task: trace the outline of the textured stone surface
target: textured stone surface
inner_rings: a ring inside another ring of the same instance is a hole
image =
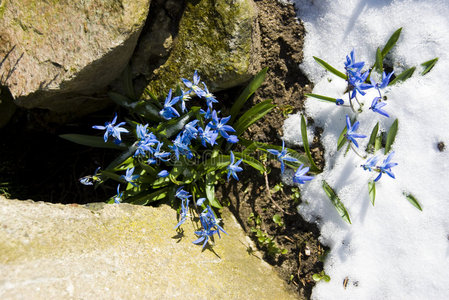
[[[173,228],[176,224],[176,212],[166,205],[157,208],[136,206],[126,204],[116,205],[95,204],[89,207],[56,205],[40,202],[8,200],[0,197],[0,299],[170,299],[174,298],[191,299],[295,299],[295,295],[287,291],[285,284],[277,275],[271,267],[254,255],[248,254],[246,246],[250,243],[237,223],[228,211],[224,211],[225,229],[229,234],[222,237],[211,250],[201,251],[201,246],[194,245],[194,224],[189,220],[183,225],[184,235],[177,234]]]
[[[87,98],[83,96],[101,92],[113,79],[119,75],[129,61],[148,13],[150,0],[110,0],[62,1],[7,0],[0,2],[0,58],[7,57],[1,67],[2,81],[7,83],[13,96],[19,105],[29,108],[35,107],[46,108],[59,112],[71,112],[97,105],[94,98]]]
[[[260,43],[260,37],[258,33],[257,18],[257,10],[252,0],[189,0],[179,23],[179,30],[177,36],[173,38],[172,49],[168,58],[163,65],[155,69],[150,78],[149,88],[161,96],[178,83],[181,77],[191,78],[195,69],[197,69],[212,91],[232,87],[243,83],[259,70],[258,59],[258,50]],[[170,40],[168,34],[166,41]]]

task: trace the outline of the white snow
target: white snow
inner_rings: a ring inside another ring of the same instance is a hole
[[[386,131],[397,117],[399,121],[399,130],[392,148],[395,152],[392,161],[399,164],[391,169],[397,179],[383,175],[376,185],[376,200],[374,208],[369,200],[367,182],[377,175],[364,170],[359,166],[366,162],[351,151],[344,155],[344,148],[337,153],[337,139],[345,124],[345,115],[354,116],[350,108],[337,106],[311,98],[306,101],[306,112],[324,131],[322,139],[325,149],[326,166],[323,172],[301,187],[304,203],[298,209],[306,220],[318,223],[321,233],[320,241],[331,249],[325,262],[325,271],[331,278],[331,282],[319,282],[313,290],[312,299],[449,299],[449,98],[447,91],[449,84],[449,0],[295,0],[298,17],[303,21],[307,32],[305,39],[303,71],[315,85],[314,93],[347,100],[347,95],[343,95],[346,85],[345,81],[329,73],[316,63],[312,56],[317,56],[343,72],[345,58],[354,48],[357,61],[365,61],[367,66],[373,65],[377,47],[382,47],[395,30],[402,26],[401,37],[391,53],[395,74],[439,56],[439,60],[431,72],[424,76],[419,75],[423,68],[418,67],[413,76],[405,82],[386,89],[383,94],[389,97],[384,108],[390,115],[389,119],[367,109],[376,93],[371,91],[363,98],[364,112],[356,116],[361,125],[357,132],[368,136],[378,120],[382,131]],[[343,221],[321,188],[323,179],[334,189],[348,210],[352,221],[351,226]],[[292,115],[285,123],[284,130],[286,143],[300,144],[299,115]],[[419,211],[406,200],[404,193],[412,193],[422,205],[423,211]],[[362,155],[368,140],[367,139],[358,139]],[[447,146],[443,152],[438,151],[437,142],[442,142]],[[376,153],[382,160],[386,157],[382,149]],[[349,279],[347,287],[342,286],[345,278]]]

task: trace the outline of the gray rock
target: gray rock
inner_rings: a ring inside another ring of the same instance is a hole
[[[177,234],[173,228],[177,223],[175,211],[166,205],[157,208],[136,206],[126,204],[85,206],[52,204],[40,202],[9,200],[0,197],[0,299],[171,299],[175,298],[190,299],[294,299],[298,297],[288,291],[286,286],[270,266],[258,258],[258,253],[249,254],[246,247],[251,243],[230,213],[224,209],[225,229],[230,235],[223,235],[212,249],[201,251],[201,247],[192,243],[196,238],[193,232],[196,226],[188,219],[182,226],[183,234]]]
[[[58,112],[74,112],[94,110],[96,107],[104,105],[104,101],[91,96],[95,94],[101,94],[107,85],[120,74],[129,61],[148,13],[150,0],[127,0],[43,1],[11,0],[0,2],[0,58],[7,57],[1,67],[2,81],[7,83],[18,104],[27,108],[45,108]]]
[[[156,95],[165,96],[169,89],[175,87],[182,77],[191,79],[194,70],[198,70],[203,79],[208,84],[209,90],[214,91],[229,88],[244,83],[260,69],[259,62],[259,53],[260,39],[257,22],[257,10],[253,0],[201,0],[197,1],[187,1],[185,9],[179,23],[179,29],[176,36],[165,27],[157,36],[158,44],[162,41],[169,46],[170,54],[164,63],[157,67],[151,66],[151,61],[146,60],[153,72],[148,76],[148,70],[140,68],[150,81],[149,87]],[[139,63],[134,64],[135,71],[145,58],[141,56]],[[150,50],[147,55],[156,55]],[[150,39],[144,37],[143,41]],[[154,45],[152,49],[157,49]],[[155,33],[149,32],[150,35]]]

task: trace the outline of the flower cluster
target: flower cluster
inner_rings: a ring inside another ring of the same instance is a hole
[[[381,177],[383,173],[388,174],[391,178],[395,179],[395,175],[392,173],[391,168],[399,164],[391,162],[390,162],[394,154],[393,150],[387,157],[380,165],[376,166],[377,163],[379,159],[376,155],[368,159],[365,164],[361,165],[361,167],[365,170],[377,172],[379,173],[377,177],[374,180],[374,182],[377,182]]]
[[[195,70],[192,80],[181,78],[184,89],[179,86],[175,89],[170,89],[164,100],[153,97],[153,102],[145,101],[140,103],[140,107],[149,108],[152,118],[146,123],[135,121],[128,122],[132,129],[124,129],[125,122],[117,123],[117,114],[103,126],[93,126],[94,129],[105,130],[103,140],[107,142],[110,136],[119,147],[128,146],[128,149],[104,170],[97,175],[82,178],[80,183],[92,185],[94,181],[100,183],[107,179],[118,181],[117,194],[109,202],[118,204],[125,202],[144,204],[164,199],[170,199],[173,204],[179,203],[179,219],[174,229],[178,229],[190,217],[189,212],[196,211],[201,223],[201,230],[195,232],[198,238],[194,243],[205,245],[212,240],[216,233],[220,238],[220,231],[227,234],[219,224],[220,220],[216,218],[212,207],[221,208],[214,196],[214,185],[224,176],[238,180],[237,173],[243,171],[242,162],[261,171],[265,167],[254,158],[248,158],[248,154],[232,151],[233,145],[240,142],[236,131],[231,122],[231,116],[221,116],[219,111],[214,106],[219,103]],[[285,163],[298,163],[297,159],[291,157],[283,144],[280,150],[271,149],[265,150],[277,157],[281,164],[281,173],[285,171]],[[301,165],[295,173],[293,181],[302,184],[314,177],[305,175],[310,169]],[[187,102],[194,97],[199,97],[202,107],[189,107]],[[127,109],[138,107],[139,103],[130,106],[126,103],[124,105]],[[242,122],[233,122],[238,125],[242,133]],[[271,110],[271,105],[265,108],[266,113]],[[121,134],[129,133],[123,141]],[[244,129],[253,123],[247,122]],[[256,108],[260,119],[260,108]],[[143,114],[139,120],[146,119]],[[121,184],[126,185],[122,189]]]

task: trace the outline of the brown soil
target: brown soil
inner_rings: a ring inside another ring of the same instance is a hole
[[[251,170],[247,170],[241,173],[239,182],[222,186],[220,192],[228,202],[229,206],[244,229],[255,241],[259,248],[264,254],[263,258],[273,265],[281,275],[298,294],[301,299],[309,299],[315,283],[311,276],[323,269],[322,259],[326,249],[318,242],[319,231],[316,225],[305,222],[297,212],[298,198],[295,202],[295,190],[285,185],[281,191],[273,192],[274,187],[280,182],[279,162],[267,162],[272,171],[266,177]],[[261,35],[261,67],[269,67],[266,80],[248,106],[271,98],[277,107],[261,121],[250,127],[245,137],[257,141],[281,145],[282,127],[288,113],[294,113],[303,110],[304,93],[311,92],[311,84],[298,67],[304,57],[302,53],[304,30],[302,24],[297,20],[293,5],[284,5],[272,0],[255,1],[259,11],[259,23]],[[278,249],[287,249],[287,254],[269,254],[267,243],[258,242],[256,234],[257,229],[268,237],[273,239]],[[319,165],[323,165],[322,151],[317,138],[311,145],[315,160]],[[283,225],[276,224],[273,219],[273,215],[280,215]],[[300,129],[298,123],[298,135]]]

